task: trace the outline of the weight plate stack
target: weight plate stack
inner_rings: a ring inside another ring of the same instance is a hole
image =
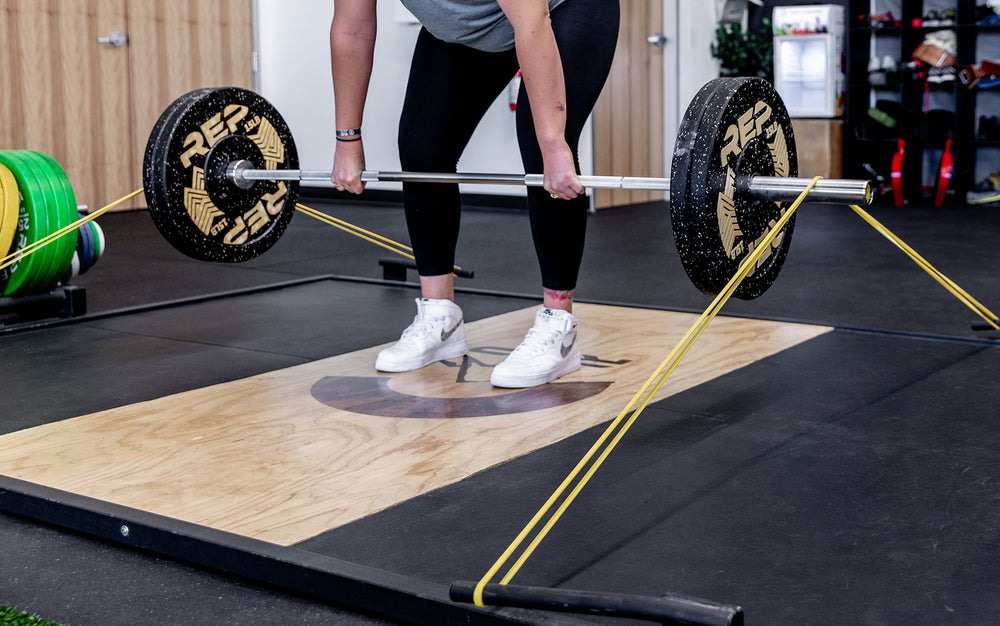
[[[77,240],[70,268],[63,280],[64,284],[71,282],[74,279],[86,272],[89,267],[85,264],[88,262],[90,251],[92,248],[92,238],[90,238],[90,229],[88,224],[81,224],[76,228]],[[76,215],[76,220],[82,219],[87,216],[83,213],[78,211]]]
[[[213,90],[205,88],[192,91],[181,96],[171,103],[161,114],[153,126],[144,151],[143,170],[144,189],[148,205],[150,196],[161,198],[166,198],[165,177],[158,174],[162,171],[159,166],[165,162],[167,141],[164,134],[175,125],[178,112],[190,102]]]
[[[94,246],[94,251],[91,263],[91,268],[102,256],[106,249],[106,239],[104,231],[97,222],[91,222],[87,225],[91,227],[95,243]]]
[[[671,215],[678,251],[687,275],[700,290],[713,295],[722,290],[757,244],[788,208],[787,204],[754,199],[746,190],[753,175],[797,177],[797,161],[791,121],[779,96],[765,80],[753,78],[727,78],[710,81],[701,89],[688,108],[680,126],[672,167],[671,190]],[[735,292],[734,297],[748,299],[758,297],[774,282],[787,254],[794,225],[794,217],[765,252]]]
[[[42,161],[29,151],[18,150],[14,152],[30,170],[34,176],[44,199],[44,220],[39,222],[45,224],[44,229],[40,230],[40,240],[59,229],[62,221],[59,214],[56,185],[52,175]],[[60,237],[32,255],[42,257],[37,282],[33,285],[32,290],[41,292],[49,290],[56,285],[65,272],[65,264],[61,262],[65,251],[65,244]]]
[[[700,89],[689,104],[678,130],[671,167],[670,205],[672,228],[676,247],[683,266],[692,280],[692,268],[702,258],[705,245],[698,230],[698,226],[691,214],[691,203],[697,190],[691,188],[697,182],[692,182],[692,176],[697,170],[709,168],[706,155],[696,152],[697,133],[702,125],[704,116],[708,114],[707,103],[717,89],[723,85],[719,82],[711,81]],[[699,290],[706,291],[704,281],[694,283]]]
[[[18,221],[11,252],[21,250],[43,238],[48,229],[48,221],[46,215],[45,199],[35,175],[17,154],[10,151],[0,151],[0,164],[6,167],[14,177],[19,193]],[[44,260],[43,251],[27,256],[0,272],[0,283],[3,287],[2,295],[7,296],[30,291],[40,282]]]
[[[85,274],[93,265],[94,247],[94,237],[90,222],[78,227],[78,242],[76,250],[80,260],[79,275]],[[85,217],[81,213],[80,218]]]
[[[54,214],[59,217],[56,231],[70,226],[77,218],[78,213],[75,195],[68,177],[63,169],[55,159],[48,155],[40,152],[29,152],[37,162],[40,169],[48,170],[54,191],[55,206],[49,208],[50,216]],[[55,277],[52,287],[57,283],[70,266],[77,245],[78,233],[77,229],[73,229],[57,240],[61,243],[55,261]]]
[[[232,160],[246,160],[263,165],[265,169],[298,169],[297,154],[287,124],[269,103],[252,91],[236,88],[194,91],[181,97],[167,109],[154,126],[144,153],[143,180],[150,213],[161,234],[176,248],[191,257],[207,261],[242,262],[262,254],[280,238],[293,214],[298,182],[257,181],[246,195],[225,180],[225,166]],[[214,150],[224,144],[226,150]]]
[[[104,255],[104,251],[106,247],[106,242],[104,238],[104,231],[97,222],[91,222],[86,225],[90,227],[90,235],[93,242],[93,249],[91,253],[89,269]]]
[[[0,258],[6,257],[9,253],[12,246],[17,229],[18,217],[20,200],[16,180],[7,167],[0,165]]]
[[[74,250],[69,267],[68,267],[61,280],[62,284],[69,284],[80,275],[80,258],[78,252]]]
[[[44,215],[46,227],[40,234],[41,239],[61,228],[62,220],[59,215],[57,193],[52,174],[44,163],[34,153],[23,150],[12,151],[32,172],[44,199]],[[61,262],[65,252],[66,245],[60,237],[32,255],[41,257],[40,271],[37,280],[31,289],[35,291],[47,291],[57,284],[65,272],[65,264]]]

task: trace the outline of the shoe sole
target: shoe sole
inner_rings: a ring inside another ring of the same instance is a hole
[[[440,361],[464,357],[468,353],[467,344],[464,342],[455,346],[450,346],[448,350],[439,350],[427,355],[421,359],[392,363],[382,358],[381,354],[377,357],[375,367],[377,371],[388,373],[397,373],[411,371],[419,369]]]
[[[528,388],[543,385],[576,371],[581,368],[581,358],[579,353],[572,355],[555,370],[551,373],[532,375],[534,376],[520,376],[502,375],[498,376],[495,369],[491,377],[491,383],[494,387],[503,388]]]

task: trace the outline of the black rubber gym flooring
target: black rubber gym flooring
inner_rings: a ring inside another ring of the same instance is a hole
[[[670,591],[744,606],[750,624],[989,624],[1000,607],[1000,497],[995,470],[1000,466],[1000,352],[996,333],[971,331],[974,315],[845,207],[807,205],[800,212],[789,259],[776,284],[761,299],[729,303],[722,313],[830,325],[837,330],[650,406],[516,580],[520,583],[658,595]],[[76,282],[87,287],[90,316],[67,324],[0,333],[0,375],[5,382],[0,434],[314,360],[393,340],[413,315],[414,288],[380,283],[378,259],[391,255],[300,214],[272,252],[247,264],[224,266],[190,261],[168,247],[142,212],[103,217],[109,250],[94,269]],[[0,601],[70,624],[379,623],[382,619],[5,513],[0,516]],[[598,435],[595,429],[297,545],[303,554],[352,562],[436,585],[478,579]],[[657,203],[604,211],[592,216],[579,300],[700,312],[709,301],[686,281],[673,248],[666,205]],[[1000,307],[996,208],[876,208],[873,213],[938,268],[996,312]],[[538,278],[523,212],[472,210],[465,213],[458,263],[477,272],[460,298],[470,321],[531,305]],[[401,241],[407,240],[400,210],[391,204],[316,202],[316,207]]]

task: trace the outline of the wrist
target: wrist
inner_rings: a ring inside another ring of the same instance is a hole
[[[564,135],[560,134],[552,134],[551,136],[543,137],[542,136],[538,137],[539,149],[545,154],[558,153],[568,148],[568,144],[565,139]]]
[[[346,158],[353,159],[363,159],[365,151],[364,148],[364,142],[360,140],[350,141],[338,141],[335,142],[335,152]]]

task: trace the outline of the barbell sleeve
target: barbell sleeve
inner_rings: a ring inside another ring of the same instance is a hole
[[[866,207],[872,204],[874,193],[871,181],[859,179],[833,179],[821,178],[810,191],[806,201],[811,202],[860,205]],[[805,189],[812,179],[808,178],[751,176],[748,185],[748,195],[760,200],[794,201]]]
[[[366,170],[361,173],[361,182],[407,182],[485,184],[507,184],[539,187],[543,185],[543,176],[539,174],[457,173],[394,172]],[[808,202],[850,204],[870,206],[874,196],[871,181],[858,179],[820,179],[809,193]],[[253,169],[247,161],[235,161],[228,166],[227,173],[230,182],[243,189],[251,187],[255,181],[270,180],[284,180],[306,182],[330,182],[332,175],[331,171]],[[738,186],[738,191],[756,199],[769,201],[792,202],[803,192],[812,180],[808,178],[753,176]],[[670,182],[668,178],[620,177],[610,176],[579,176],[580,183],[587,188],[670,191]]]

